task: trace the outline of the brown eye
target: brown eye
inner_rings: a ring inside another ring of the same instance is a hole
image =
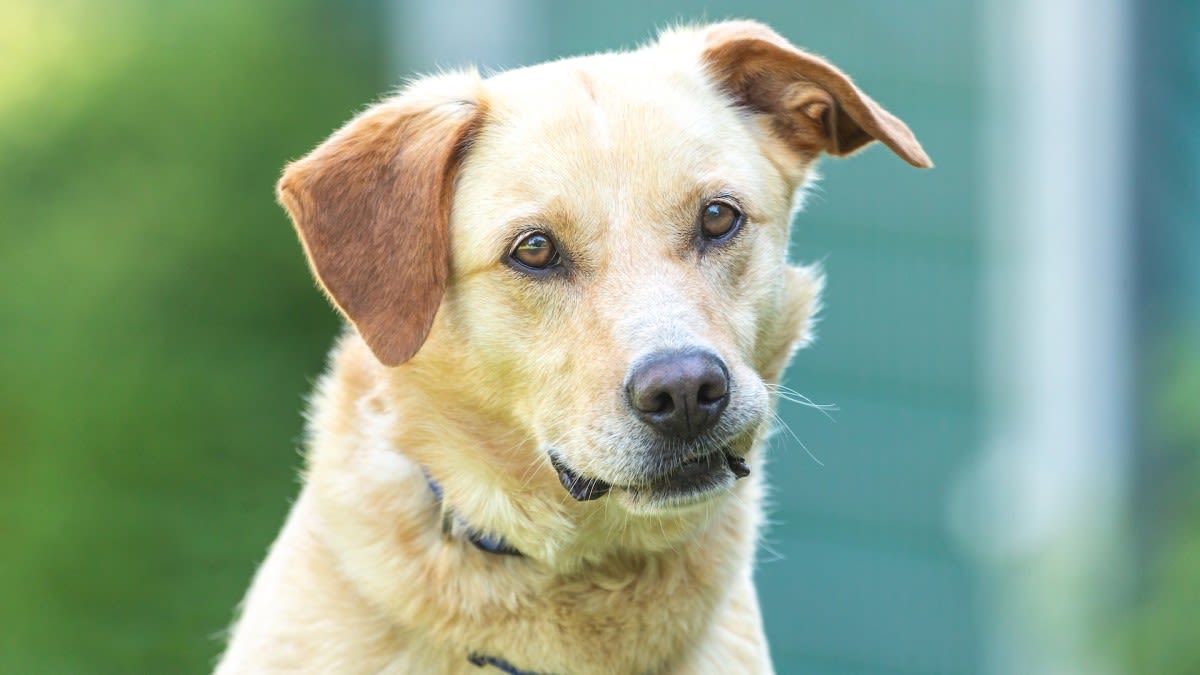
[[[518,241],[509,257],[525,267],[537,270],[547,269],[558,263],[559,257],[557,250],[550,238],[540,232],[534,232],[526,235]]]
[[[728,203],[721,201],[711,201],[704,206],[700,215],[700,227],[702,235],[708,240],[721,240],[732,236],[741,226],[744,216],[740,211]]]

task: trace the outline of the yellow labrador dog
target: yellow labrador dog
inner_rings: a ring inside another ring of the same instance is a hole
[[[765,673],[772,669],[751,574],[763,491],[763,446],[774,401],[772,388],[794,349],[805,342],[823,280],[817,269],[786,265],[789,225],[796,199],[820,154],[848,155],[877,139],[914,167],[931,163],[909,130],[835,68],[754,22],[734,22],[668,31],[642,49],[551,62],[482,79],[472,71],[432,76],[369,108],[285,171],[277,189],[321,286],[353,326],[336,345],[311,405],[305,485],[246,597],[218,673],[520,673],[534,674]]]

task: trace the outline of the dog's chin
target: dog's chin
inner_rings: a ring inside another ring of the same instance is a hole
[[[551,453],[551,459],[563,486],[572,497],[579,501],[588,501],[604,497],[617,500],[627,511],[637,514],[660,514],[666,511],[682,510],[705,503],[730,490],[738,479],[749,475],[749,469],[742,455],[729,448],[722,448],[697,456],[640,481],[616,485],[594,478],[583,476],[573,470],[561,459]]]

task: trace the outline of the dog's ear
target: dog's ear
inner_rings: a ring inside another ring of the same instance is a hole
[[[410,91],[378,104],[356,117],[305,157],[290,164],[277,185],[277,195],[293,221],[316,278],[340,311],[352,322],[381,363],[392,367],[404,363],[418,351],[430,330],[446,286],[449,268],[448,222],[454,177],[467,141],[482,115],[480,102]]]
[[[739,21],[713,25],[705,32],[702,59],[709,74],[720,88],[746,109],[768,116],[771,132],[792,149],[810,158],[822,151],[839,156],[851,154],[874,140],[880,141],[911,165],[927,169],[932,163],[908,127],[855,86],[849,77],[825,60],[800,50],[766,26],[755,22]]]

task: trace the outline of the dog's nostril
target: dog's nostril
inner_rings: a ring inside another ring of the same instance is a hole
[[[698,394],[698,399],[701,404],[711,404],[719,402],[727,396],[728,392],[727,382],[724,378],[704,383],[700,388]]]
[[[675,404],[670,394],[664,391],[660,393],[653,399],[652,406],[648,409],[643,410],[643,412],[658,414],[668,414],[674,410]]]

